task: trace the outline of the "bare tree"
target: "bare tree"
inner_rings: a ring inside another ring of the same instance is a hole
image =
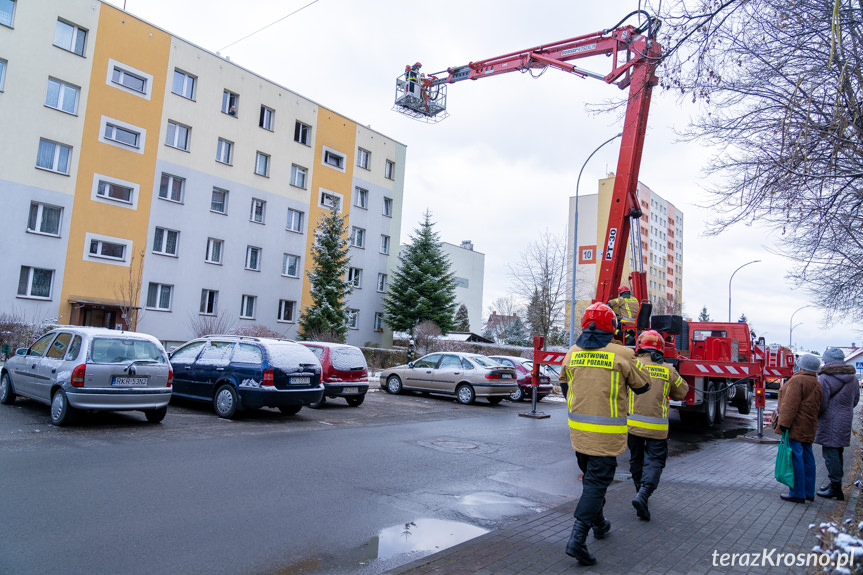
[[[522,253],[517,263],[509,266],[509,272],[512,279],[515,293],[528,303],[527,321],[532,335],[539,335],[547,339],[555,326],[560,325],[567,296],[566,251],[565,241],[560,237],[545,231],[538,240],[530,243]]]
[[[145,253],[142,249],[139,254],[133,254],[129,265],[127,274],[115,287],[115,297],[119,303],[119,308],[128,330],[137,332],[137,327],[144,313],[141,307],[141,297],[144,257]],[[157,299],[162,294],[156,294]]]
[[[438,339],[442,333],[441,329],[433,322],[427,320],[416,325],[414,329],[413,335],[418,351],[422,350],[420,353],[424,355],[434,350]]]
[[[238,328],[232,331],[236,335],[255,337],[280,338],[285,338],[284,334],[275,331],[261,324],[255,324]]]
[[[703,103],[704,113],[685,135],[714,145],[719,152],[707,170],[712,178],[712,206],[718,213],[708,232],[718,234],[739,222],[765,224],[783,235],[779,251],[796,263],[788,277],[811,292],[814,299],[828,311],[828,318],[863,319],[863,308],[856,303],[863,297],[863,24],[859,0],[681,0],[664,6],[666,61],[658,69],[664,86]]]
[[[502,341],[504,333],[509,329],[511,324],[521,311],[512,295],[497,298],[488,308],[489,317],[485,323],[482,335],[487,338],[498,342]]]
[[[224,315],[199,315],[190,313],[189,318],[190,326],[195,337],[199,337],[212,334],[228,334],[233,332],[236,324],[235,320]]]

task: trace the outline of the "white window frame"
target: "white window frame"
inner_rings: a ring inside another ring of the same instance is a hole
[[[381,234],[380,246],[379,253],[388,255],[390,252],[390,236]]]
[[[255,170],[255,174],[265,177],[269,177],[270,162],[271,156],[262,152],[258,151],[256,153]]]
[[[354,205],[362,209],[368,209],[368,200],[369,192],[367,189],[357,186],[355,188],[355,200]]]
[[[211,193],[210,211],[218,214],[227,215],[228,209],[228,202],[229,192],[228,190],[216,187],[213,187]],[[220,211],[214,208],[213,203],[213,196],[217,193],[223,193],[223,205],[224,209]]]
[[[383,203],[382,214],[388,217],[392,217],[393,209],[393,199],[388,197],[383,197]]]
[[[174,257],[178,257],[179,245],[179,239],[180,231],[166,228],[157,225],[154,229],[152,252],[156,254]],[[174,234],[174,251],[172,252],[167,250],[168,244],[168,239],[170,234]],[[159,246],[156,246],[157,239],[159,235],[161,229],[161,241]]]
[[[262,248],[260,247],[248,245],[247,248],[245,260],[245,270],[254,271],[260,272],[262,263]],[[254,253],[254,263],[252,261]]]
[[[290,300],[280,299],[278,309],[277,322],[284,323],[296,323],[296,316],[295,312],[296,308],[296,301]],[[285,311],[290,309],[289,318],[285,320]]]
[[[241,298],[241,302],[240,319],[255,319],[257,295],[243,294]]]
[[[237,117],[239,109],[239,94],[236,93],[230,90],[224,89],[223,94],[222,107],[221,112],[232,117]]]
[[[211,264],[222,265],[222,263],[224,252],[224,240],[215,238],[208,238],[205,256],[205,262]],[[218,257],[214,257],[214,252],[217,252]]]
[[[171,83],[171,92],[186,99],[194,101],[195,97],[195,92],[197,84],[197,77],[182,70],[175,68]],[[176,90],[178,77],[182,77],[182,84],[179,92]]]
[[[256,198],[251,199],[250,213],[249,220],[254,223],[265,224],[266,218],[266,208],[267,202]],[[260,206],[260,220],[256,219],[257,207]]]
[[[264,105],[261,105],[261,109],[259,117],[259,127],[266,130],[271,132],[274,131],[274,122],[275,110]]]
[[[109,59],[107,71],[106,84],[126,92],[150,101],[153,82],[153,76],[142,71],[112,59]],[[144,88],[141,92],[122,83],[122,78],[127,75],[144,81]],[[114,81],[114,74],[115,70],[119,72],[121,78],[120,81]]]
[[[371,156],[371,152],[363,148],[358,147],[357,152],[357,166],[366,170],[370,170],[371,161],[370,160]]]
[[[48,77],[48,88],[46,91],[44,106],[48,107],[70,115],[77,116],[78,106],[80,99],[80,87],[74,85],[54,77]],[[67,91],[72,91],[74,95],[73,109],[70,110],[63,107]],[[50,86],[52,83],[57,85],[57,100],[56,105],[48,101],[50,90]]]
[[[174,175],[166,172],[162,172],[158,182],[159,187],[157,193],[157,198],[167,201],[182,204],[184,199],[186,178]],[[176,199],[173,197],[174,193],[174,186],[178,183],[179,185],[179,198]],[[167,183],[165,187],[166,195],[162,196],[162,181],[167,177]]]
[[[295,128],[294,141],[306,146],[311,146],[312,136],[312,126],[301,121],[297,120],[295,124]]]
[[[169,284],[165,284],[153,282],[149,282],[145,306],[147,310],[162,311],[171,311],[172,307],[174,286]],[[168,301],[166,306],[161,305],[163,302],[163,288],[167,288]],[[151,306],[151,295],[153,295],[153,302]]]
[[[167,120],[166,135],[165,145],[176,149],[188,152],[190,147],[191,131],[191,127],[172,120]],[[184,145],[181,146],[178,141],[182,130],[185,132],[185,140]]]
[[[81,27],[68,21],[58,18],[55,28],[55,32],[53,45],[66,51],[83,57],[86,50],[86,42],[89,31]],[[58,35],[58,31],[61,24],[71,28],[72,32],[69,46],[61,44]],[[80,42],[80,53],[77,49],[79,43],[79,39],[83,34],[83,38]]]
[[[100,125],[99,140],[101,142],[119,147],[126,150],[130,150],[140,154],[144,154],[146,139],[146,129],[123,122],[106,116],[102,116]],[[116,138],[117,131],[125,131],[135,136],[135,143],[128,143]]]
[[[338,201],[338,213],[341,213],[344,203],[343,195],[324,188],[320,188],[318,196],[318,206],[325,209],[333,210],[332,200]]]
[[[36,201],[31,201],[28,213],[27,232],[35,234],[53,237],[61,237],[63,210],[63,206],[57,206]],[[57,222],[57,228],[56,233],[51,231],[45,231],[41,229],[45,221],[45,208],[55,209],[59,211]],[[33,229],[30,226],[31,214],[35,205],[36,209],[36,215]]]
[[[385,163],[384,178],[391,180],[395,180],[395,162],[388,159]]]
[[[85,236],[83,259],[87,261],[102,263],[127,267],[130,265],[130,258],[133,244],[132,240],[91,233],[87,232]],[[122,258],[101,254],[102,248],[107,244],[123,246],[123,254]],[[97,253],[91,253],[91,246],[93,242],[97,242]]]
[[[352,226],[351,230],[350,241],[350,245],[357,248],[364,249],[365,247],[366,229],[355,226]]]
[[[216,162],[227,165],[232,165],[234,142],[222,138],[218,138],[217,145]]]
[[[42,170],[64,175],[69,175],[71,169],[73,148],[65,144],[43,138],[40,138],[39,147],[41,149],[43,143],[49,144],[54,146],[54,150],[52,162],[52,167],[47,167],[38,165],[39,157],[39,150],[37,150],[37,161],[36,168]],[[60,153],[64,148],[67,152],[67,163],[65,171],[60,170]]]
[[[374,325],[373,330],[377,332],[382,332],[384,325],[384,314],[381,312],[375,312],[374,319]]]
[[[346,324],[349,329],[358,329],[359,323],[359,318],[358,318],[360,311],[359,309],[350,309],[350,308],[346,310],[347,313]]]
[[[301,271],[301,257],[297,255],[286,253],[283,254],[282,277],[299,278]],[[288,261],[294,261],[294,273],[290,273]]]
[[[323,165],[341,172],[345,174],[346,168],[346,154],[337,151],[326,146],[322,146],[321,164]],[[336,163],[331,163],[329,159],[333,159]]]
[[[14,21],[17,3],[17,0],[11,0],[11,6],[12,4],[11,12],[9,16],[9,20],[7,24],[7,22],[0,21],[0,25],[10,28],[14,28]]]
[[[380,293],[385,293],[387,289],[388,283],[388,275],[383,273],[378,273],[377,287],[376,291]]]
[[[19,289],[21,286],[21,277],[26,269],[27,270],[26,291],[25,293],[16,292],[18,298],[46,300],[51,300],[53,292],[53,283],[56,270],[44,268],[39,268],[31,266],[21,266],[19,273]],[[50,278],[47,296],[37,295],[33,295],[34,287],[33,283],[35,271],[50,272]]]
[[[134,183],[97,173],[94,174],[91,192],[91,200],[130,209],[137,209],[140,185]],[[130,190],[130,200],[124,200],[99,193],[101,183]]]
[[[0,58],[0,92],[1,94],[4,90],[6,70],[8,66],[8,61],[4,59]]]
[[[304,217],[304,212],[289,207],[287,215],[286,230],[298,233],[303,233]]]
[[[290,185],[302,189],[307,189],[306,185],[307,181],[308,172],[307,168],[300,166],[296,164],[292,164]],[[302,181],[300,183],[299,181],[301,177]]]
[[[356,288],[361,289],[362,285],[362,281],[363,269],[354,267],[349,267],[347,273],[347,282]]]
[[[218,307],[219,291],[203,288],[201,295],[201,300],[199,310],[200,315],[218,315]]]

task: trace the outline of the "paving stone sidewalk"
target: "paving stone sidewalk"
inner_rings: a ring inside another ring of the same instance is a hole
[[[852,500],[840,502],[816,497],[814,502],[800,505],[780,500],[779,495],[787,490],[772,477],[776,445],[733,440],[708,442],[700,450],[669,459],[658,490],[650,497],[651,522],[637,520],[631,501],[635,491],[630,480],[609,487],[605,512],[612,524],[612,532],[601,542],[589,535],[588,546],[599,562],[595,566],[583,567],[563,552],[572,527],[575,500],[536,515],[522,517],[506,527],[386,572],[390,575],[453,575],[616,574],[664,575],[746,573],[764,575],[812,572],[812,568],[769,564],[781,553],[807,553],[818,543],[808,525],[830,519],[841,521],[847,507],[853,511],[860,489],[852,485],[860,446],[855,439],[846,451],[845,494],[852,493]],[[762,554],[759,566],[720,565],[723,553]],[[814,446],[818,486],[827,478],[820,446]],[[625,455],[619,458],[618,472],[629,470]]]

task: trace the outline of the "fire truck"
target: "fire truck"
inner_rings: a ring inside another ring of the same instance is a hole
[[[467,80],[477,80],[512,72],[540,74],[550,67],[584,78],[598,79],[628,92],[616,174],[604,242],[598,248],[597,263],[599,270],[594,302],[607,302],[616,297],[624,272],[629,242],[634,253],[632,271],[628,278],[633,294],[641,303],[635,330],[655,329],[664,337],[666,361],[675,367],[691,388],[685,400],[671,403],[680,411],[682,420],[706,426],[722,422],[729,402],[743,414],[749,413],[753,404],[764,408],[764,384],[766,379],[784,379],[792,375],[794,356],[788,348],[755,341],[746,323],[698,322],[685,321],[680,315],[652,315],[640,239],[641,227],[636,221],[643,215],[637,195],[638,178],[652,90],[658,82],[655,72],[662,59],[662,49],[656,37],[662,22],[642,9],[628,15],[611,28],[478,61],[429,74],[423,73],[421,63],[408,64],[396,80],[394,110],[421,121],[436,123],[447,117],[447,85]],[[541,338],[534,338],[534,372],[542,364],[561,364],[565,353],[543,351]],[[603,74],[571,62],[604,56],[611,68]],[[623,24],[636,16],[645,21],[637,26]]]

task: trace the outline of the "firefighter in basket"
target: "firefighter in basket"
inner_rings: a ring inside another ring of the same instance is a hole
[[[591,565],[597,562],[586,547],[586,538],[592,527],[595,538],[602,539],[612,527],[603,514],[606,490],[612,481],[617,464],[616,457],[625,451],[627,432],[627,387],[637,394],[645,393],[650,387],[648,374],[631,349],[612,342],[617,326],[616,314],[604,303],[594,303],[587,308],[582,319],[582,333],[565,356],[559,378],[561,383],[567,383],[569,388],[567,399],[571,443],[576,453],[578,465],[583,473],[583,491],[574,513],[575,521],[566,549],[567,554],[577,559],[580,564]]]
[[[665,343],[658,331],[648,330],[639,334],[635,353],[650,375],[650,391],[637,396],[630,391],[627,422],[628,426],[627,442],[630,453],[630,471],[637,493],[632,502],[638,518],[649,521],[648,499],[658,486],[661,474],[668,456],[668,407],[669,397],[674,400],[681,400],[688,394],[688,386],[673,367],[663,362]]]
[[[620,296],[607,302],[610,308],[614,311],[618,319],[619,326],[615,339],[622,341],[625,345],[634,346],[636,342],[636,322],[640,308],[639,301],[632,296],[630,288],[626,285],[620,285],[618,292]]]

